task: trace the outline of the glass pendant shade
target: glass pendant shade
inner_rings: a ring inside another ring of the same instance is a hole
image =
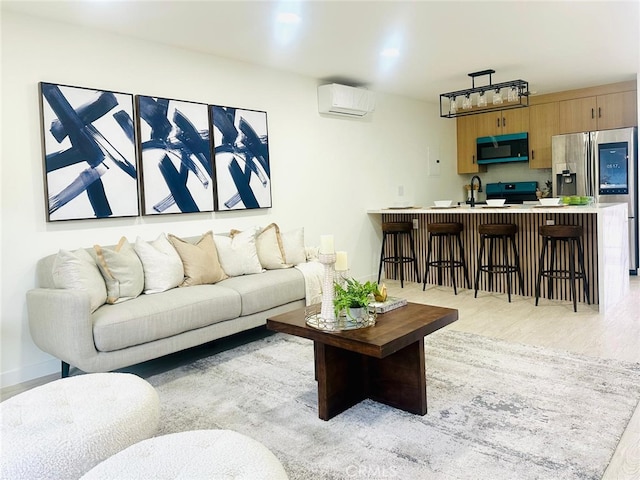
[[[487,105],[487,98],[484,92],[481,92],[478,99],[478,106],[481,107],[486,107]]]

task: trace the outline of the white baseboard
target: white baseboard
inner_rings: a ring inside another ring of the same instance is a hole
[[[61,364],[60,360],[54,359],[26,366],[25,367],[0,373],[0,388],[12,386],[52,374],[60,373],[61,368]]]

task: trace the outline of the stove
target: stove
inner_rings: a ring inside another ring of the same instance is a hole
[[[486,196],[487,199],[506,199],[505,204],[521,204],[525,201],[537,201],[536,191],[538,186],[537,181],[526,181],[528,182],[498,183],[488,183],[485,188]]]

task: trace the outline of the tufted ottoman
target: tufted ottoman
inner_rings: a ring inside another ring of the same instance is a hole
[[[134,445],[107,459],[83,476],[81,480],[146,479],[199,479],[214,480],[219,479],[250,480],[287,480],[288,476],[277,458],[261,443],[242,434],[227,430],[197,430],[170,434],[149,439]]]
[[[2,454],[0,479],[77,479],[97,464],[121,450],[154,434],[157,430],[159,418],[159,398],[154,388],[146,381],[132,374],[118,373],[97,373],[69,377],[51,382],[18,395],[0,403]]]

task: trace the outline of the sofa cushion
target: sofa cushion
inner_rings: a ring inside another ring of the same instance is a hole
[[[213,236],[213,231],[208,231],[194,244],[169,233],[169,240],[176,249],[182,260],[183,264],[185,277],[180,286],[184,287],[189,286],[205,284],[213,284],[228,277],[227,276],[220,264]]]
[[[232,236],[220,235],[214,235],[214,239],[218,253],[218,257],[221,265],[226,274],[231,277],[249,274],[256,274],[262,272],[262,267],[258,257],[256,246],[255,229],[252,229],[237,233]]]
[[[94,245],[94,249],[96,254],[96,262],[104,279],[107,290],[107,297],[106,302],[112,304],[132,299],[136,297],[142,293],[144,286],[144,275],[142,263],[133,248],[125,237],[122,237],[115,248],[102,247],[99,245]]]
[[[191,330],[239,317],[241,313],[241,299],[237,291],[217,285],[201,285],[185,288],[177,288],[164,292],[160,295],[142,295],[130,301],[113,305],[104,305],[93,314],[94,330],[94,342],[98,351],[113,351],[173,336]]]
[[[107,292],[104,280],[93,258],[86,250],[80,249],[73,252],[61,249],[54,258],[51,272],[54,284],[56,288],[85,291],[89,294],[91,310],[94,311],[106,302]]]
[[[263,311],[292,302],[305,299],[305,283],[303,274],[299,270],[291,268],[291,269],[270,270],[260,274],[238,277],[230,277],[217,285],[235,290],[241,295],[242,307],[241,315],[248,315]]]
[[[134,248],[142,263],[144,271],[144,293],[149,294],[159,293],[176,287],[184,281],[184,270],[182,261],[176,250],[167,239],[165,234],[161,233],[157,239],[151,242],[144,241],[141,237],[137,237]]]

